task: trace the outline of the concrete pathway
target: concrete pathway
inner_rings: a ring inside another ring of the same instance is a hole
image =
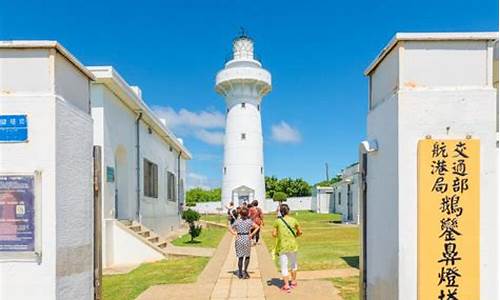
[[[263,243],[256,247],[258,258],[260,263],[259,267],[263,282],[264,288],[265,299],[269,300],[280,299],[287,299],[302,300],[306,299],[323,300],[342,300],[337,289],[335,288],[330,280],[323,280],[319,279],[309,280],[305,280],[301,279],[300,263],[299,261],[298,283],[298,287],[294,288],[290,293],[284,293],[279,289],[282,285],[281,277],[269,252]]]
[[[234,253],[234,237],[228,233],[224,237],[208,264],[198,278],[197,283],[187,284],[180,284],[160,285],[151,287],[139,296],[137,300],[181,300],[188,299],[199,300],[212,299],[216,300],[229,299],[266,300],[283,299],[309,299],[320,300],[324,299],[337,300],[342,299],[330,280],[323,280],[317,278],[332,278],[330,270],[306,272],[299,272],[298,287],[287,293],[280,291],[282,281],[269,252],[263,243],[252,248],[251,258],[249,269],[250,279],[239,279],[235,274],[237,267],[237,260]],[[348,276],[354,271],[344,271],[340,272]]]
[[[258,258],[255,247],[252,247],[251,252],[251,258],[248,270],[251,279],[240,279],[235,275],[235,271],[238,269],[237,264],[237,260],[235,256],[234,244],[234,240],[233,240],[229,251],[223,266],[220,272],[215,286],[211,294],[211,299],[217,300],[228,299],[241,299],[264,300],[264,291],[259,267]]]

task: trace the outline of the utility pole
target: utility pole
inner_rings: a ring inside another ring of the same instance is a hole
[[[328,163],[325,162],[326,179],[328,182],[329,180],[329,170]]]

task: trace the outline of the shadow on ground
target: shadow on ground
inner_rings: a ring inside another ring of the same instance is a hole
[[[359,256],[347,256],[345,257],[341,257],[350,267],[359,269]]]
[[[267,285],[270,286],[275,286],[279,288],[283,285],[283,283],[282,279],[278,278],[272,278],[269,280],[267,280]]]

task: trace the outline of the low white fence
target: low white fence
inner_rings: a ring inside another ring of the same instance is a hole
[[[222,206],[221,202],[217,201],[218,202],[209,202],[197,203],[196,206],[190,208],[197,211],[202,214],[213,214],[226,213],[226,209]],[[294,197],[288,198],[286,202],[289,206],[292,211],[303,210],[312,210],[312,199],[311,195],[306,197]],[[272,199],[267,199],[263,202],[259,203],[259,207],[266,213],[275,211],[277,207],[278,203],[273,201]]]

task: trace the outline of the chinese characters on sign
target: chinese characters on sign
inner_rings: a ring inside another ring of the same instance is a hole
[[[22,142],[27,141],[28,137],[28,124],[26,115],[0,115],[0,142]]]
[[[0,252],[28,252],[35,251],[34,204],[34,176],[0,176]]]
[[[480,182],[479,170],[480,152],[479,141],[470,139],[460,140],[435,140],[427,139],[419,142],[418,149],[418,295],[420,300],[436,299],[441,300],[479,299],[479,236]]]

